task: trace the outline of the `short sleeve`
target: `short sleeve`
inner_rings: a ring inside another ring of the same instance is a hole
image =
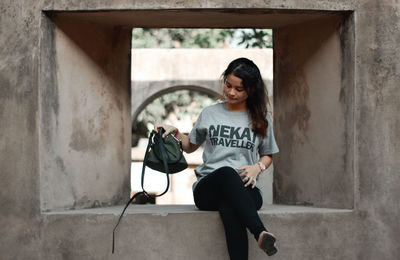
[[[207,129],[205,125],[204,118],[204,111],[202,111],[199,116],[195,123],[193,128],[189,134],[189,139],[190,143],[197,145],[201,145],[206,139],[207,133]]]
[[[268,155],[280,152],[278,147],[274,136],[273,125],[272,119],[271,119],[269,115],[267,115],[268,126],[267,129],[267,133],[266,137],[261,140],[260,143],[259,148],[259,152],[260,156]]]

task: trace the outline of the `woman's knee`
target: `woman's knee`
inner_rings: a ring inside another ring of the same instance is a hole
[[[222,187],[229,188],[234,190],[238,187],[236,186],[243,183],[241,178],[238,173],[234,168],[227,166],[216,169],[214,172],[213,172],[207,176],[199,182],[198,186],[200,186],[200,182],[203,184],[207,183],[207,186],[212,187],[218,193],[220,193]]]
[[[234,176],[238,176],[238,172],[233,168],[229,166],[226,166],[219,168],[215,171],[219,173],[218,174],[230,175]]]
[[[242,179],[239,175],[238,171],[231,167],[227,166],[217,169],[221,172],[219,172],[220,176],[223,176],[224,180],[230,180],[235,182],[242,183]]]

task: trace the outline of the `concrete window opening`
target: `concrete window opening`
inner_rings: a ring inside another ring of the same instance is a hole
[[[281,151],[274,159],[274,206],[285,204],[332,208],[352,209],[354,197],[353,156],[354,146],[353,135],[354,47],[353,22],[351,12],[244,10],[231,12],[224,10],[181,11],[173,10],[154,11],[144,10],[129,11],[91,12],[48,12],[42,19],[40,74],[40,180],[41,210],[45,212],[64,210],[108,207],[122,204],[126,199],[130,189],[131,139],[131,95],[135,90],[130,88],[131,58],[130,40],[132,27],[274,28],[274,91],[274,121],[276,136]]]
[[[131,82],[132,86],[132,122],[133,128],[131,182],[132,192],[137,192],[141,190],[140,180],[144,147],[147,143],[147,133],[153,129],[154,124],[162,122],[162,115],[155,117],[155,113],[162,112],[160,108],[167,105],[159,102],[161,97],[167,93],[175,93],[181,89],[191,90],[191,93],[202,92],[212,97],[213,101],[201,99],[199,95],[190,98],[193,103],[197,102],[195,111],[187,113],[190,117],[186,116],[186,121],[177,121],[171,118],[166,118],[166,123],[178,126],[181,132],[188,134],[202,108],[216,102],[220,98],[222,87],[220,76],[231,60],[241,57],[246,57],[254,61],[259,67],[268,90],[271,103],[269,109],[272,110],[272,92],[273,56],[271,32],[266,30],[254,29],[195,29],[175,28],[170,30],[166,28],[151,29],[134,28],[132,40]],[[192,185],[195,180],[194,168],[202,163],[202,147],[194,153],[185,155],[188,160],[190,167],[182,173],[171,175],[171,187],[168,193],[149,202],[159,204],[193,204]],[[163,191],[166,185],[165,175],[146,168],[145,188],[155,193]],[[272,204],[272,168],[261,179],[266,204]],[[139,114],[149,104],[156,101],[157,105],[152,105],[154,112],[148,114],[145,127]],[[138,146],[136,138],[139,130],[141,138]],[[140,199],[139,204],[147,203],[146,199]],[[186,111],[190,109],[190,105],[195,105],[188,102]],[[162,102],[172,103],[166,98]],[[189,98],[180,90],[183,97]],[[142,131],[144,127],[148,131]],[[251,38],[257,34],[256,38]]]
[[[41,18],[40,44],[38,78],[38,160],[40,203],[38,221],[41,255],[50,258],[111,258],[111,231],[130,192],[132,105],[131,94],[136,92],[131,86],[131,31],[133,27],[172,28],[274,28],[273,70],[274,126],[280,153],[274,157],[274,202],[260,210],[259,215],[272,231],[279,231],[281,257],[288,258],[295,255],[302,259],[328,256],[332,258],[355,259],[359,253],[341,249],[358,244],[363,235],[342,237],[344,233],[351,234],[361,226],[353,221],[363,217],[362,212],[353,210],[356,181],[354,177],[356,155],[354,136],[355,48],[353,14],[347,11],[333,11],[273,9],[222,9],[188,9],[63,11],[47,11]],[[127,210],[121,227],[117,232],[117,258],[160,259],[226,259],[227,255],[223,227],[217,212],[198,211],[194,205],[135,205]],[[249,259],[262,259],[265,255],[257,249],[256,242],[249,239]],[[310,235],[304,240],[298,240],[298,233]],[[170,87],[193,84],[170,84]]]

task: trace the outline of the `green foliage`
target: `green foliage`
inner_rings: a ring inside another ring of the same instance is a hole
[[[252,29],[250,30],[242,30],[240,31],[240,35],[241,41],[237,44],[241,45],[245,45],[245,48],[272,48],[272,34],[271,30],[262,30]]]
[[[219,48],[236,47],[247,48],[272,48],[272,30],[268,29],[201,29],[179,28],[164,28],[160,29],[148,28],[136,28],[132,30],[132,48]]]

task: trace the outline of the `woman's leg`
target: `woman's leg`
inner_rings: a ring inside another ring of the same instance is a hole
[[[241,222],[239,218],[230,205],[223,201],[222,200],[219,204],[218,210],[224,225],[225,235],[229,254],[231,260],[244,260],[248,259],[248,239],[246,226]]]
[[[256,210],[262,206],[262,198],[258,190],[245,187],[240,177],[234,169],[230,167],[222,167],[202,179],[197,186],[194,192],[194,198],[197,207],[202,210],[218,210],[224,224],[229,253],[232,259],[247,259],[248,250],[247,235],[246,226],[257,240],[261,232],[266,230],[259,217]]]

